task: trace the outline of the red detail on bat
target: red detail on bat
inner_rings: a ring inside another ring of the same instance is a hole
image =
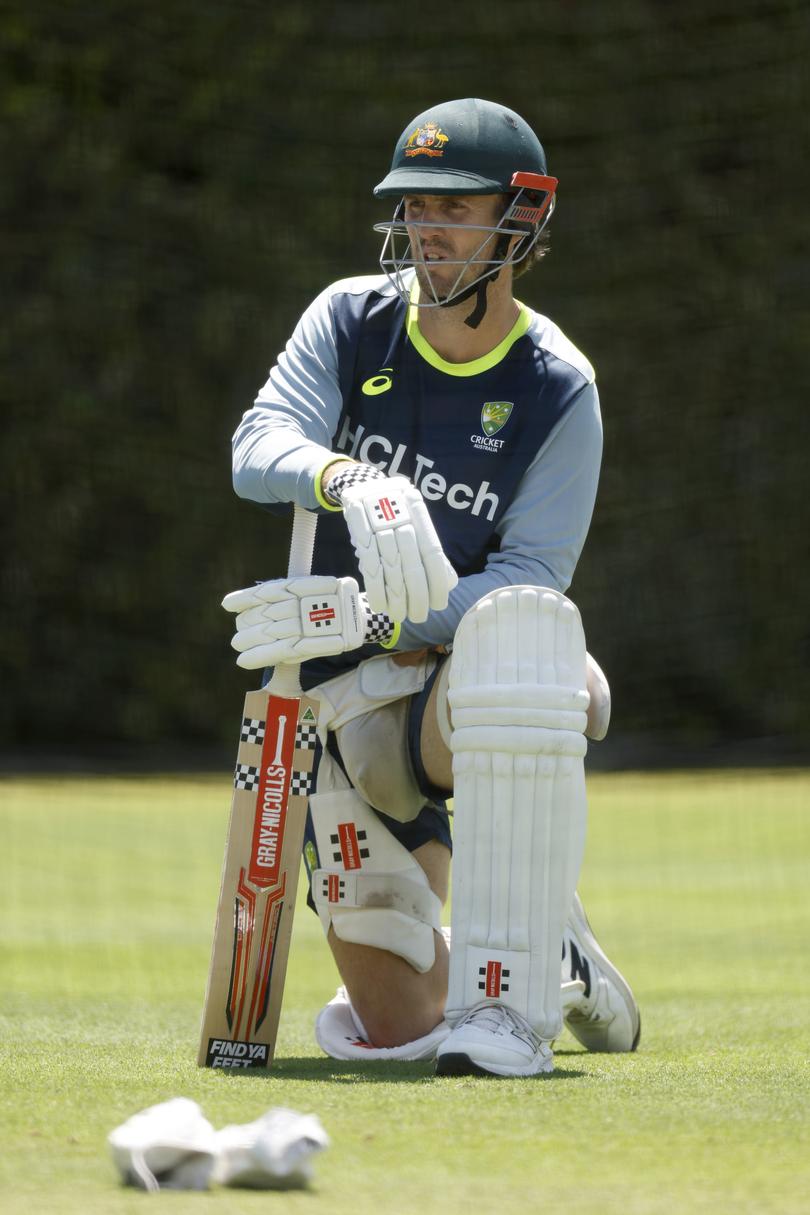
[[[335,903],[339,902],[340,894],[340,879],[338,874],[330,874],[328,877],[328,902]]]
[[[384,517],[387,521],[391,521],[395,519],[395,514],[389,499],[387,498],[378,499],[378,504]]]
[[[315,622],[325,620],[330,620],[335,618],[336,614],[335,610],[331,608],[326,609],[317,609],[309,612],[309,618],[311,622]]]
[[[286,889],[286,872],[282,877],[281,886],[269,895],[265,906],[261,936],[255,970],[253,990],[246,1030],[248,1036],[256,1031],[260,1022],[259,1014],[266,1006],[265,994],[268,986],[276,940],[276,934],[281,905]]]
[[[359,845],[355,823],[340,823],[338,827],[338,832],[342,859],[345,870],[361,869],[361,861],[359,853]]]
[[[245,884],[245,868],[241,868],[237,890],[234,913],[236,918],[232,975],[230,1012],[229,1021],[233,1027],[232,1031],[235,1038],[239,1038],[246,994],[248,969],[252,943],[255,914],[256,893]]]
[[[486,970],[485,993],[487,997],[496,998],[500,996],[501,990],[501,977],[502,965],[500,962],[488,961]]]
[[[268,700],[266,729],[262,750],[259,784],[255,801],[254,826],[248,875],[250,881],[260,888],[272,887],[278,883],[284,834],[286,822],[299,703],[297,699],[270,696]]]

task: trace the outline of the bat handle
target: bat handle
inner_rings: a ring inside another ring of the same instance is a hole
[[[309,575],[311,570],[317,518],[317,514],[295,504],[287,577],[303,577]]]
[[[287,575],[289,577],[306,577],[311,570],[317,518],[317,514],[295,505],[294,510],[293,525]],[[275,669],[270,684],[270,688],[274,695],[300,696],[300,683],[299,678],[300,664],[278,664]]]

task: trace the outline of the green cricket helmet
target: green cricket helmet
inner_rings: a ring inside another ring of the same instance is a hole
[[[486,311],[486,289],[504,265],[521,263],[534,247],[553,211],[557,179],[548,176],[544,149],[530,126],[516,112],[496,103],[472,98],[443,103],[418,115],[402,132],[395,149],[389,173],[374,189],[375,197],[398,199],[392,220],[374,227],[385,235],[380,261],[381,267],[406,301],[410,296],[412,281],[403,277],[408,270],[417,269],[420,285],[419,307],[457,305],[478,292],[478,305],[466,323],[476,328]],[[420,227],[470,228],[470,225],[404,222],[404,198],[406,194],[445,195],[504,195],[509,199],[497,224],[476,229],[482,234],[480,244],[468,259],[444,263],[458,266],[458,274],[451,288],[440,298],[430,279],[420,241]],[[479,273],[470,281],[467,269],[474,264]],[[486,257],[480,256],[494,236],[496,240]]]

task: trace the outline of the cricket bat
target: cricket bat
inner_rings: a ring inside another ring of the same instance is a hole
[[[246,694],[241,725],[228,832],[197,1064],[217,1068],[268,1068],[274,1055],[291,935],[315,749],[318,702],[301,694],[299,664],[278,665],[267,688]],[[295,506],[288,577],[304,576],[310,573],[317,515]]]

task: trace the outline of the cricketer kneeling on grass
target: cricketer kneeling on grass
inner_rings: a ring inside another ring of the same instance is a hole
[[[311,577],[274,580],[227,595],[223,606],[236,614],[235,650],[246,669],[301,661],[303,686],[321,705],[305,850],[311,894],[345,985],[317,1018],[316,1035],[324,1051],[339,1058],[435,1058],[438,1074],[536,1075],[553,1070],[551,1044],[565,1024],[589,1050],[630,1051],[637,1046],[641,1024],[632,991],[594,939],[576,892],[587,826],[583,763],[588,739],[604,737],[611,707],[607,682],[587,650],[579,612],[565,595],[589,529],[603,445],[593,368],[551,321],[515,300],[512,281],[542,257],[557,185],[536,135],[523,119],[502,105],[468,98],[437,105],[409,122],[397,143],[390,171],[373,193],[396,206],[383,231],[382,275],[346,279],[328,287],[307,310],[234,438],[234,483],[238,494],[272,508],[289,502],[321,512]],[[440,926],[451,866],[448,796],[454,804],[451,931]]]

